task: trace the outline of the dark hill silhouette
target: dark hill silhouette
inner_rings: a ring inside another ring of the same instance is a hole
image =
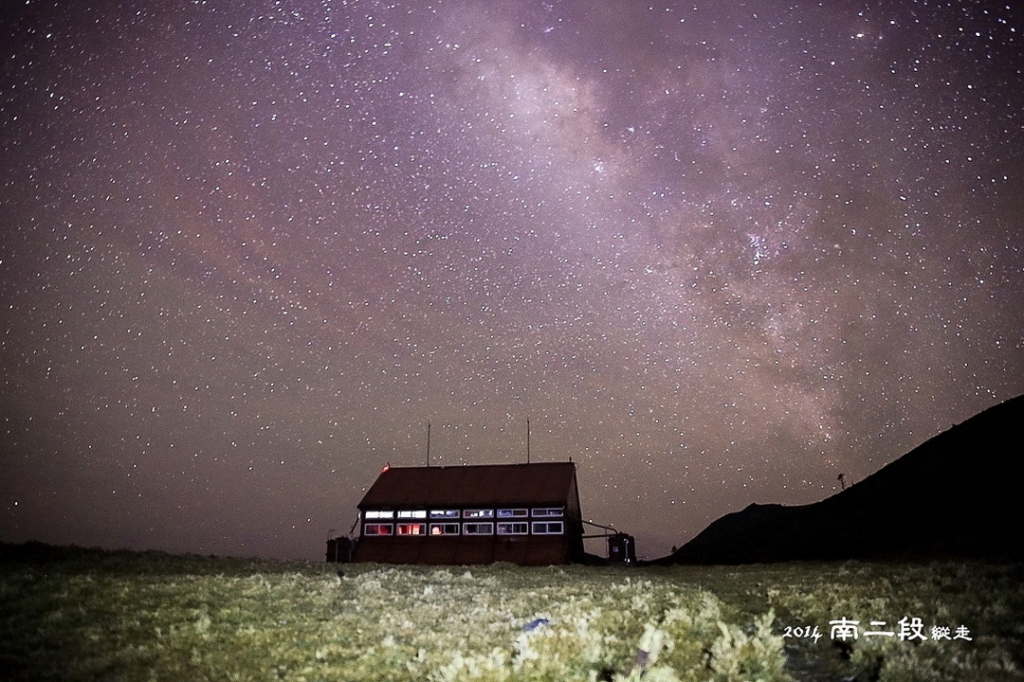
[[[796,507],[752,504],[745,509],[718,519],[677,552],[653,563],[730,564],[807,560],[969,557],[1024,560],[1019,497],[1021,485],[1013,462],[1024,459],[1024,395],[991,408],[937,436],[853,486],[818,503]]]

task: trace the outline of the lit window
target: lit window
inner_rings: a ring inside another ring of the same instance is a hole
[[[460,527],[458,523],[447,523],[443,524],[430,524],[430,535],[434,536],[449,535],[459,535],[459,529]]]
[[[510,518],[527,517],[529,514],[528,509],[523,508],[519,509],[498,509],[497,514],[498,518]]]
[[[552,507],[550,508],[533,508],[532,513],[533,517],[550,517],[559,518],[564,515],[564,507]]]
[[[426,510],[402,510],[398,512],[398,519],[422,519],[426,518],[427,514]]]
[[[404,536],[417,536],[426,534],[426,524],[420,523],[401,523],[397,525],[397,535]]]
[[[394,512],[392,511],[375,510],[365,511],[365,519],[389,519],[394,518]]]
[[[524,535],[528,534],[529,523],[523,522],[501,522],[497,524],[497,531],[499,535]]]
[[[494,524],[489,522],[484,523],[467,523],[463,524],[463,535],[493,535],[494,531]]]
[[[564,534],[564,526],[562,521],[548,521],[544,522],[532,522],[532,533],[535,535],[560,534]]]
[[[456,509],[454,510],[431,510],[429,515],[431,519],[450,519],[454,518],[456,519],[460,517],[460,511]]]
[[[367,536],[389,536],[393,534],[393,528],[392,524],[387,524],[369,523],[364,526],[363,534]]]
[[[463,511],[463,518],[470,519],[489,518],[493,518],[494,514],[494,509],[467,509]]]

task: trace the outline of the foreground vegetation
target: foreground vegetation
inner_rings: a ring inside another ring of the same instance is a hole
[[[1020,680],[1024,653],[1024,590],[1020,566],[953,563],[895,565],[855,563],[629,569],[578,567],[408,567],[310,564],[6,546],[0,563],[0,665],[12,679],[109,680],[600,680]],[[860,625],[834,631],[830,622],[845,618]],[[893,631],[894,635],[869,635],[870,631]]]

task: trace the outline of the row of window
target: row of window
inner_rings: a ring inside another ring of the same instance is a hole
[[[497,522],[447,523],[429,524],[429,536],[476,535],[494,535],[496,530],[498,535],[539,535],[557,535],[564,534],[564,523],[560,521],[535,521],[531,523],[523,521],[515,522]],[[428,524],[413,522],[409,523],[368,523],[364,525],[363,534],[367,536],[424,536],[428,534]]]
[[[467,509],[413,510],[369,510],[365,512],[365,518],[369,520],[398,519],[428,519],[435,520],[464,518],[462,519],[517,518],[561,518],[564,514],[564,507],[545,507],[541,508]]]

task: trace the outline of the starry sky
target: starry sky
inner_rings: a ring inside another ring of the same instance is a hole
[[[529,421],[532,461],[576,461],[584,517],[636,535],[640,556],[662,556],[724,514],[757,503],[809,504],[857,482],[949,426],[1024,390],[1024,11],[1005,2],[703,2],[595,0],[286,0],[91,2],[20,0],[6,4],[0,25],[0,540],[316,560],[328,535],[348,532],[359,500],[384,465],[424,465],[429,422],[432,464],[523,462]]]

